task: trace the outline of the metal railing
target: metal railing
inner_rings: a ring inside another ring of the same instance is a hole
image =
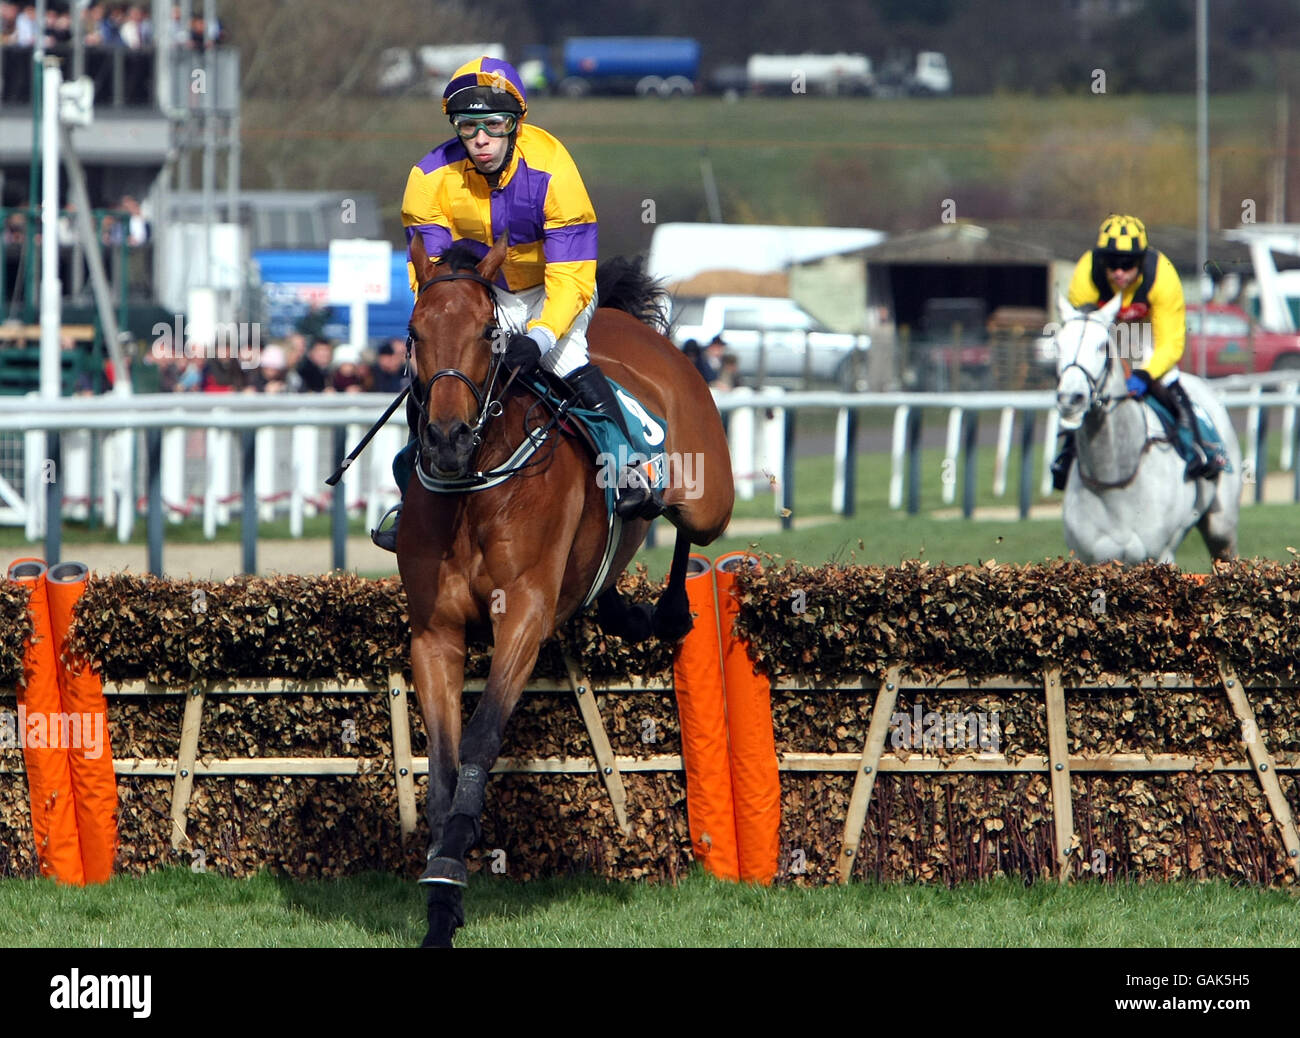
[[[364,507],[370,526],[398,494],[388,467],[408,435],[400,417],[391,422],[328,496],[323,480],[391,400],[386,394],[308,395],[157,394],[130,398],[0,399],[0,430],[24,433],[25,481],[20,489],[0,476],[0,521],[22,522],[33,540],[45,535],[47,559],[58,560],[64,508],[93,509],[97,483],[106,515],[115,515],[119,540],[127,540],[143,499],[151,570],[161,573],[165,515],[201,514],[207,537],[239,513],[244,571],[256,572],[257,522],[287,509],[292,534],[301,536],[303,515],[329,509],[334,566],[345,567],[347,512]],[[1053,392],[912,393],[762,392],[740,389],[717,395],[717,405],[726,420],[738,497],[751,499],[760,488],[772,487],[777,521],[782,529],[792,529],[799,413],[831,410],[836,416],[831,512],[844,517],[855,515],[859,416],[864,410],[893,411],[888,506],[915,514],[920,511],[923,414],[929,409],[947,410],[942,497],[950,505],[962,483],[961,514],[973,518],[976,503],[980,417],[998,414],[993,492],[1005,496],[1014,446],[1019,445],[1019,517],[1028,517],[1033,499],[1050,494],[1050,464],[1059,425]],[[1280,467],[1293,473],[1291,500],[1300,502],[1300,392],[1293,378],[1277,393],[1243,376],[1220,392],[1229,411],[1244,411],[1243,463],[1248,474],[1245,503],[1262,501],[1272,409],[1281,408]],[[197,465],[197,494],[188,491],[187,470]],[[1035,452],[1042,453],[1041,482],[1035,487]]]
[[[84,48],[84,75],[93,82],[96,107],[116,109],[158,109],[159,50],[152,47],[139,48],[88,46]],[[207,72],[205,51],[175,50],[170,53],[170,66],[164,80],[167,101],[174,111],[195,107],[197,95],[212,91],[212,108],[218,112],[237,112],[240,107],[239,85],[240,53],[233,47],[215,47],[211,53],[211,83],[205,83],[202,92],[192,88],[195,71]],[[33,69],[33,47],[0,46],[0,107],[32,105]],[[72,76],[74,47],[68,43],[45,48],[46,55],[62,58],[66,77]]]

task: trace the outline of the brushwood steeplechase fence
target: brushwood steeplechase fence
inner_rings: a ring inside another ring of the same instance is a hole
[[[1300,688],[1292,647],[1300,622],[1300,566],[1225,566],[1202,585],[1166,567],[1061,566],[797,569],[747,576],[737,626],[758,665],[770,671],[782,804],[780,880],[803,883],[845,882],[851,877],[953,882],[1005,873],[1038,878],[1223,876],[1257,883],[1293,883],[1299,874]],[[209,865],[235,874],[270,867],[300,874],[335,874],[373,866],[408,871],[418,862],[422,732],[411,720],[402,657],[400,590],[393,583],[349,578],[241,580],[212,585],[111,577],[90,584],[74,638],[101,651],[122,800],[122,867],[141,870],[201,852]],[[474,865],[522,878],[581,870],[622,878],[673,878],[692,861],[669,650],[621,645],[582,620],[549,645],[511,727],[489,791],[483,848]],[[21,795],[0,806],[8,871],[24,872]],[[472,652],[467,691],[481,689],[488,656]],[[629,577],[626,592],[650,601],[654,587]],[[257,670],[299,670],[303,677],[256,677]],[[196,589],[208,596],[205,613],[188,609]],[[791,611],[792,589],[807,593],[806,609]],[[146,630],[133,645],[118,642],[132,628]],[[995,724],[971,738],[976,715]]]

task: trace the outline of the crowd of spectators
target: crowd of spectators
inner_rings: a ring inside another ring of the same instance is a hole
[[[99,233],[102,244],[112,246],[121,244],[124,237],[128,246],[135,247],[148,243],[152,236],[152,225],[144,207],[134,196],[126,194],[114,205],[106,207],[124,215],[105,214],[101,220]],[[5,221],[0,239],[4,244],[21,246],[25,243],[28,223],[27,214],[21,211],[9,213]],[[71,245],[77,240],[76,206],[68,201],[58,216],[58,236],[60,245]],[[36,232],[35,245],[39,246],[41,239],[39,216],[35,224]]]
[[[83,42],[89,47],[120,47],[139,49],[153,46],[155,37],[150,4],[122,2],[88,4],[82,16]],[[27,47],[35,46],[38,33],[36,4],[4,1],[0,5],[0,44]],[[210,27],[201,15],[194,15],[186,25],[183,21],[180,5],[172,5],[171,33],[174,46],[186,49],[203,49],[222,42],[223,31],[217,19]],[[73,3],[51,0],[47,5],[44,28],[45,46],[50,47],[71,44],[74,35]]]
[[[712,389],[724,391],[738,388],[743,385],[740,375],[738,358],[733,354],[727,352],[725,341],[718,334],[704,348],[694,339],[687,340],[681,349]]]
[[[132,383],[137,392],[272,393],[338,393],[377,392],[397,394],[407,380],[405,340],[393,339],[374,349],[360,349],[350,344],[334,344],[330,339],[294,332],[283,339],[250,351],[246,359],[173,356],[165,350],[155,351],[147,349],[132,362]],[[110,370],[108,384],[113,384]]]

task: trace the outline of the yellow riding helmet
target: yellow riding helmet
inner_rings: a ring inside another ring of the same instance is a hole
[[[1148,244],[1145,226],[1141,220],[1131,215],[1123,214],[1111,214],[1101,223],[1096,247],[1109,254],[1141,256],[1146,251]]]

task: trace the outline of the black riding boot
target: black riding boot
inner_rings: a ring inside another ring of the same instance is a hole
[[[405,489],[412,473],[416,455],[416,439],[414,435],[395,458],[392,466],[395,481],[403,498],[398,504],[390,508],[380,520],[378,527],[370,532],[372,542],[384,550],[396,553],[397,534],[404,502]],[[392,524],[388,529],[384,529],[384,524],[390,516],[394,517]]]
[[[582,407],[601,412],[612,418],[630,441],[630,435],[614,392],[607,379],[597,366],[589,363],[569,374],[564,380],[573,391]],[[622,518],[652,519],[663,513],[665,507],[659,492],[648,485],[640,469],[626,468],[620,473],[615,511]]]
[[[1175,381],[1172,385],[1165,387],[1168,391],[1167,395],[1175,404],[1174,409],[1178,427],[1189,432],[1197,454],[1187,465],[1186,478],[1197,478],[1216,479],[1223,469],[1222,459],[1218,455],[1207,450],[1200,437],[1199,424],[1196,419],[1192,403],[1180,381]]]
[[[1052,481],[1053,487],[1057,490],[1064,490],[1067,484],[1070,468],[1075,458],[1076,450],[1075,435],[1074,431],[1068,431],[1062,434],[1063,441],[1060,453],[1051,465]]]

